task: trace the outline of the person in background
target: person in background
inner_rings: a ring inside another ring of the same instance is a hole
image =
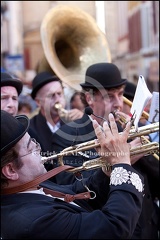
[[[23,89],[23,85],[22,81],[13,75],[10,74],[6,72],[5,73],[1,73],[1,110],[3,110],[14,116],[18,115],[19,100],[19,96],[21,95]],[[35,137],[38,141],[39,139],[37,135],[32,128],[31,130],[30,128],[30,133],[34,139]]]
[[[84,110],[86,106],[82,101],[81,96],[81,92],[75,91],[77,92],[73,92],[75,93],[71,96],[70,103],[70,109],[74,109],[74,108],[78,109],[82,111],[84,111]]]
[[[96,149],[103,156],[103,160],[112,166],[109,173],[105,166],[97,170],[95,174],[86,179],[82,182],[78,181],[68,186],[61,186],[49,181],[44,181],[29,188],[29,184],[39,177],[45,176],[46,170],[41,161],[40,146],[35,140],[31,138],[27,131],[29,126],[29,119],[25,116],[20,115],[15,117],[4,111],[1,111],[1,235],[2,239],[101,239],[130,239],[137,223],[141,212],[143,199],[143,177],[131,166],[129,148],[127,141],[130,128],[130,123],[127,124],[126,129],[120,136],[112,114],[109,115],[110,129],[107,123],[103,124],[104,133],[100,128],[96,120],[92,123],[101,146]],[[51,190],[57,191],[67,195],[73,196],[70,202],[66,202],[64,196],[60,199],[56,197]],[[86,187],[95,194],[93,198],[81,199],[76,198],[84,192],[83,197],[86,197]],[[105,157],[105,153],[109,153],[109,157]],[[20,188],[25,185],[27,184],[27,188]],[[107,175],[111,175],[109,182]],[[108,136],[107,140],[105,135]]]
[[[84,114],[78,109],[73,109],[66,113],[65,107],[66,102],[62,82],[57,76],[50,72],[41,72],[36,75],[33,80],[32,84],[32,88],[31,97],[35,100],[38,107],[39,111],[35,116],[31,117],[29,132],[31,136],[37,139],[41,145],[43,157],[50,153],[50,155],[54,152],[53,139],[53,133],[57,131],[68,119],[68,113],[69,115],[69,119],[72,120],[79,118]],[[47,170],[51,169],[50,168],[50,164],[45,164]],[[60,109],[55,107],[56,105],[61,106]],[[63,115],[63,110],[66,114]],[[31,134],[34,133],[34,135]],[[62,116],[61,114],[62,111]]]
[[[28,102],[19,102],[18,110],[18,114],[20,115],[24,115],[23,114],[28,116],[29,117],[32,112],[32,108],[30,103]]]
[[[21,91],[23,92],[19,95],[19,104],[22,103],[26,103],[30,105],[31,109],[31,111],[29,116],[30,118],[32,114],[32,116],[37,114],[35,113],[38,113],[38,108],[36,103],[32,98],[30,94],[31,90],[30,89],[30,93],[28,89],[28,93],[26,90],[25,91]],[[26,87],[24,84],[23,86],[23,90],[25,86]]]
[[[60,127],[61,128],[54,133],[52,143],[56,153],[59,153],[68,147],[83,143],[92,140],[96,138],[94,130],[92,124],[92,119],[94,119],[102,126],[104,119],[108,120],[108,116],[110,112],[119,111],[123,111],[123,95],[126,83],[126,79],[121,78],[120,72],[118,68],[113,64],[107,63],[100,63],[89,66],[86,72],[85,79],[84,83],[80,84],[82,88],[82,100],[85,105],[90,107],[95,115],[89,115],[84,112],[83,117],[79,119],[64,125]],[[73,156],[64,156],[62,161],[66,164],[78,167],[90,159],[98,157],[94,149],[92,149]],[[56,176],[53,180],[61,184],[68,184],[76,179],[73,174],[64,172]],[[96,170],[92,170],[83,172],[83,177],[86,177],[94,172]],[[58,162],[56,158],[53,162],[53,167],[57,167]],[[120,125],[118,125],[119,131],[123,131]],[[128,116],[129,120],[131,118]]]
[[[23,88],[23,84],[21,80],[7,72],[1,72],[1,110],[7,111],[9,113],[14,116],[17,115],[18,111],[18,105],[19,103],[18,98],[20,94],[21,93]]]

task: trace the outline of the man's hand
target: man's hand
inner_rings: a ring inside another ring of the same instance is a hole
[[[96,148],[96,149],[100,156],[103,156],[107,163],[109,163],[112,165],[120,163],[123,163],[131,165],[130,158],[130,150],[128,142],[127,144],[127,139],[129,134],[130,128],[130,123],[127,123],[125,130],[125,131],[120,134],[118,132],[117,126],[115,120],[113,116],[110,112],[109,116],[110,128],[109,127],[107,123],[108,122],[104,122],[103,127],[103,132],[96,121],[97,120],[93,120],[93,126],[97,137],[100,144],[100,147]]]
[[[129,143],[130,144],[130,148],[134,149],[135,148],[139,146],[142,146],[143,145],[142,141],[144,140],[139,137],[138,137],[136,138]],[[141,158],[146,155],[146,153],[142,153],[140,154],[131,156],[131,164],[133,164],[139,160]],[[149,139],[149,137],[147,136],[144,137],[147,139]]]
[[[126,123],[130,121],[131,121],[131,117],[128,115],[120,111],[116,111],[114,112],[115,118],[115,120],[119,122],[120,123],[122,128],[124,129],[126,127]]]
[[[74,121],[74,120],[82,118],[83,114],[83,112],[78,109],[74,108],[76,109],[72,109],[68,111],[68,117],[69,121]]]

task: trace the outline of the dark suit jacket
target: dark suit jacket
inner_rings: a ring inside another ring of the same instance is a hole
[[[38,140],[40,144],[44,155],[46,155],[50,153],[50,154],[55,152],[54,151],[52,143],[52,138],[53,134],[47,124],[46,121],[45,117],[39,112],[38,114],[31,119],[30,120],[29,134],[33,137],[34,137]],[[63,123],[64,122],[61,122],[61,126]],[[46,152],[48,151],[49,153]]]
[[[139,217],[142,205],[143,193],[138,191],[132,184],[124,183],[120,185],[110,185],[110,191],[107,201],[107,193],[109,190],[109,182],[104,173],[99,169],[96,173],[89,178],[86,183],[89,188],[97,193],[96,198],[88,201],[84,200],[77,200],[76,202],[79,206],[64,202],[64,201],[40,194],[32,193],[22,193],[3,196],[1,198],[1,233],[2,239],[128,239],[131,237]],[[42,185],[48,188],[72,194],[86,191],[81,182],[77,181],[71,186],[58,186],[53,183],[44,182]],[[117,167],[120,166],[132,172],[136,172],[131,166],[124,164],[118,164]]]
[[[56,153],[60,153],[62,151],[67,147],[72,146],[92,140],[96,139],[96,137],[91,120],[89,119],[88,115],[84,114],[82,118],[69,123],[63,125],[53,134],[52,139],[52,143],[54,147],[54,149]],[[83,155],[80,155],[77,153],[73,155],[64,156],[63,159],[63,163],[67,165],[72,165],[70,166],[77,167],[81,166],[84,162],[94,158],[98,157],[97,153],[96,153],[95,149],[91,149],[83,152]],[[76,179],[74,174],[66,172],[62,172],[52,179],[55,181],[59,184],[69,184],[75,181]],[[83,177],[87,177],[94,173],[97,170],[90,170],[86,171],[82,171]],[[54,167],[58,166],[58,162],[57,159],[52,161]]]
[[[42,151],[41,154],[43,156],[48,156],[56,154],[55,150],[54,149],[54,138],[52,141],[53,136],[54,136],[47,124],[46,121],[45,117],[39,112],[38,114],[31,119],[30,120],[30,126],[28,132],[31,137],[34,138],[40,143]],[[52,169],[54,164],[46,163],[45,166],[48,171]],[[61,120],[60,123],[62,125],[64,124]],[[51,180],[56,181],[54,178]]]

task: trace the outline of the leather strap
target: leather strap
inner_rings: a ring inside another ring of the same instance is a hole
[[[40,188],[41,187],[37,185],[44,181],[48,179],[65,170],[72,169],[74,168],[72,167],[67,165],[63,165],[55,168],[42,175],[39,176],[33,180],[21,185],[14,187],[1,189],[1,195],[6,195],[22,192],[31,188],[34,187]],[[67,194],[61,192],[50,190],[52,189],[43,188],[43,189],[46,194],[50,194],[55,197],[64,198],[64,201],[69,202],[73,201],[77,199],[86,199],[91,198],[90,192],[85,192],[73,195]]]
[[[43,188],[43,191],[47,194],[49,194],[55,197],[62,198],[64,198],[64,201],[69,202],[71,202],[77,199],[86,199],[91,198],[90,192],[85,192],[73,195],[69,194],[66,194],[61,192],[50,190],[52,189]],[[38,188],[40,188],[39,186]]]
[[[33,180],[18,186],[10,188],[7,188],[1,189],[1,195],[9,194],[13,194],[15,193],[24,191],[30,189],[28,188],[36,187],[42,182],[48,179],[65,170],[72,169],[73,169],[73,167],[66,165],[62,165],[64,166],[60,166],[53,169],[44,174],[39,176]]]

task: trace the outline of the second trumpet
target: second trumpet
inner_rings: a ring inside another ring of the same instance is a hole
[[[42,157],[42,159],[41,159],[43,164],[54,159],[58,159],[59,165],[64,165],[63,161],[63,157],[75,154],[79,154],[82,155],[82,152],[98,147],[100,145],[99,143],[95,143],[95,139],[90,141],[86,142],[65,148],[63,151],[57,154],[49,156],[50,157]],[[131,156],[133,155],[137,155],[143,153],[147,155],[151,155],[159,150],[159,144],[156,142],[149,142],[151,143],[146,143],[140,146],[134,147],[136,148],[131,148],[130,151]],[[138,132],[133,129],[131,129],[128,137],[128,140],[137,137],[147,135],[151,133],[159,131],[159,122],[144,126],[138,128]],[[97,158],[99,159],[90,160],[86,162],[80,167],[77,167],[74,169],[68,171],[75,172],[82,170],[87,170],[92,169],[103,166],[104,162],[103,164],[102,158]]]

